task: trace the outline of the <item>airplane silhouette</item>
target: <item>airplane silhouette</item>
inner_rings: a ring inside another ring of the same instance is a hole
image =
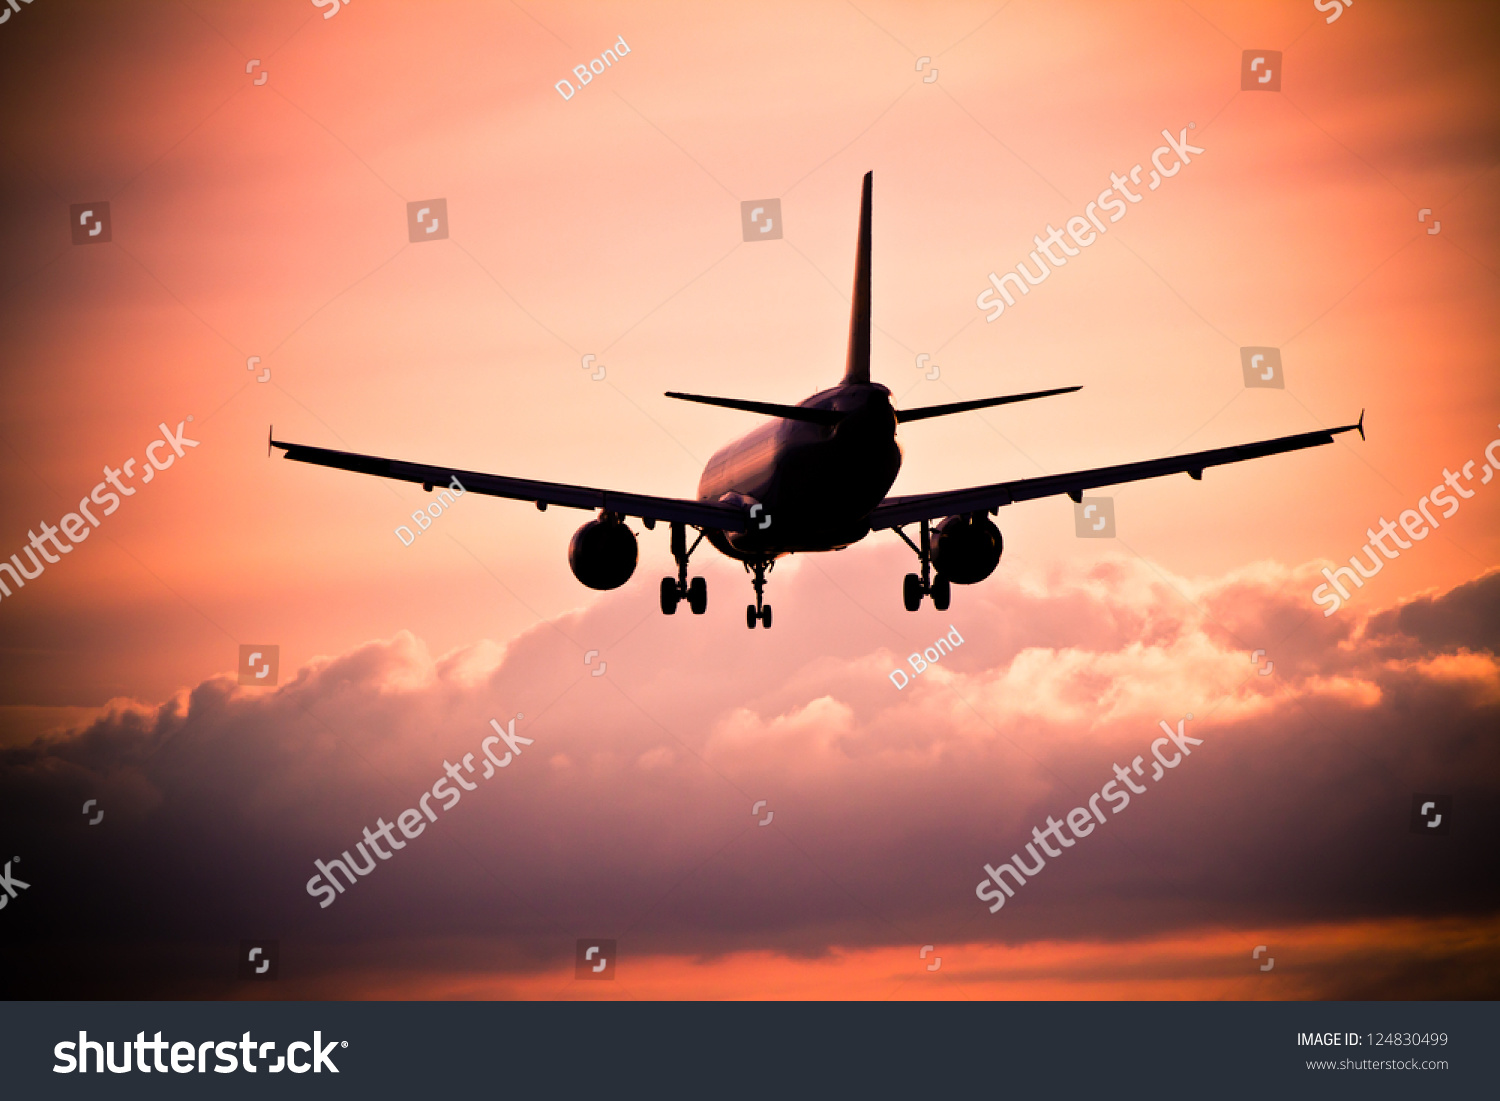
[[[567,557],[577,580],[598,591],[616,588],[632,577],[638,556],[636,537],[624,518],[639,517],[647,529],[667,521],[678,575],[660,581],[660,606],[669,615],[685,599],[695,615],[707,610],[705,579],[687,576],[689,558],[704,539],[752,573],[755,603],[746,607],[747,627],[772,626],[771,607],[763,602],[766,575],[780,555],[843,549],[875,530],[892,529],[917,553],[920,573],[907,573],[903,586],[904,607],[915,612],[928,595],[940,611],[949,607],[952,584],[974,584],[987,578],[998,565],[1004,542],[989,517],[1005,505],[1063,493],[1078,503],[1084,490],[1184,472],[1199,481],[1205,468],[1331,443],[1335,435],[1356,429],[1364,439],[1363,411],[1355,424],[1177,456],[939,492],[886,497],[902,465],[897,425],[961,412],[1077,391],[1075,386],[911,409],[895,410],[890,389],[870,379],[872,173],[865,174],[863,184],[846,369],[841,383],[793,405],[670,392],[668,397],[762,414],[774,419],[717,451],[701,476],[696,500],[651,496],[473,472],[269,440],[292,460],[421,484],[429,492],[456,479],[466,491],[550,505],[600,510],[573,535]],[[903,529],[920,524],[917,542]],[[699,532],[691,547],[686,542],[689,527]]]

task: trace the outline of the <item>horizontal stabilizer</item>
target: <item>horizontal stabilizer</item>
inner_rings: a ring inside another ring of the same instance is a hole
[[[988,407],[1078,391],[1082,386],[1070,387],[933,406],[897,411],[897,423],[904,423]]]
[[[668,391],[665,396],[672,398],[812,423],[827,426],[836,425],[845,415],[835,410],[803,407],[710,396],[694,395]]]

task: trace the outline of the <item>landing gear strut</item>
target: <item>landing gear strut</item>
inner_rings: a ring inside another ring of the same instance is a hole
[[[687,576],[688,560],[704,537],[701,531],[690,549],[686,543],[686,524],[674,521],[671,525],[671,550],[678,568],[678,577],[664,577],[660,585],[660,601],[662,613],[670,615],[675,613],[679,601],[686,599],[693,613],[699,615],[706,611],[707,603],[706,581],[701,577],[693,577],[690,583]]]
[[[756,599],[755,605],[747,605],[747,628],[754,629],[758,620],[763,627],[769,629],[772,624],[772,608],[768,605],[763,605],[763,595],[766,576],[774,564],[772,560],[758,560],[745,563],[746,570],[753,573],[753,583]]]
[[[923,597],[930,594],[935,608],[940,611],[947,611],[951,598],[951,585],[947,578],[940,575],[934,578],[931,571],[931,537],[930,522],[924,519],[921,523],[920,546],[914,543],[899,526],[893,530],[917,553],[921,568],[921,574],[910,573],[905,576],[903,586],[903,599],[906,610],[914,612],[919,610]]]

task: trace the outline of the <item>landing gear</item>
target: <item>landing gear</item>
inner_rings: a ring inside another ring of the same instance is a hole
[[[756,598],[755,604],[747,606],[747,628],[753,629],[758,621],[764,628],[769,629],[772,624],[772,608],[768,605],[763,605],[763,596],[766,576],[774,562],[765,560],[745,563],[745,568],[753,573],[753,582]]]
[[[690,549],[686,543],[686,525],[675,521],[671,525],[671,549],[678,568],[678,577],[664,577],[660,584],[660,603],[663,614],[675,614],[679,601],[686,599],[693,614],[700,615],[706,611],[707,603],[706,581],[701,577],[695,577],[689,582],[687,575],[688,560],[703,538],[702,531]]]
[[[951,596],[951,585],[947,578],[940,575],[933,580],[930,591],[935,609],[939,611],[946,611],[949,607]]]
[[[916,612],[920,607],[924,592],[924,588],[921,577],[914,573],[909,573],[904,577],[903,592],[903,597],[906,610]]]
[[[903,584],[903,602],[906,609],[912,612],[919,611],[924,596],[931,595],[936,610],[947,611],[951,598],[951,585],[947,578],[940,576],[932,578],[931,567],[932,559],[930,522],[925,520],[921,522],[920,546],[912,542],[901,527],[895,528],[896,533],[917,553],[921,567],[921,574],[910,573],[905,576]]]

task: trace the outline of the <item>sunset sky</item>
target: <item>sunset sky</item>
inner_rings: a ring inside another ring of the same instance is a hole
[[[1488,5],[1354,4],[1330,24],[1311,2],[607,4],[270,0],[109,5],[36,0],[0,24],[0,478],[0,559],[77,508],[110,469],[134,457],[138,490],[40,576],[0,597],[0,850],[30,885],[0,913],[0,949],[33,995],[368,998],[1173,998],[1494,997],[1500,989],[1500,745],[1500,482],[1481,480],[1500,448],[1497,15]],[[1080,540],[1066,497],[1004,507],[1001,567],[941,612],[901,608],[912,552],[888,531],[835,554],[783,559],[769,581],[774,630],[745,630],[749,577],[704,544],[692,564],[708,580],[708,614],[661,616],[655,586],[672,568],[665,526],[640,534],[641,564],[624,588],[593,593],[570,574],[565,548],[586,512],[466,495],[408,546],[393,531],[431,500],[419,487],[266,458],[268,427],[282,440],[523,477],[690,498],[709,455],[761,417],[665,399],[667,389],[789,403],[836,382],[843,369],[861,175],[874,170],[873,375],[906,407],[1081,384],[1080,393],[903,426],[899,495],[1055,473],[1365,421],[1328,447],[1112,489],[1118,537]],[[974,887],[1052,815],[1062,817],[1191,711],[1194,755],[990,915]],[[442,772],[516,714],[525,752],[325,909],[303,887],[314,869],[412,805]],[[1186,127],[1201,154],[994,322],[975,296],[1122,175]],[[1328,616],[1310,598],[1322,576],[1470,462],[1469,498]],[[573,980],[576,939],[619,940],[614,984]],[[280,940],[277,984],[235,982],[239,941]],[[1407,824],[1414,792],[1453,795],[1452,832],[1415,837]],[[1246,388],[1239,356],[1247,345],[1280,348],[1285,389]],[[964,644],[900,692],[887,674],[951,629]],[[240,645],[279,646],[278,687],[236,685]],[[1240,91],[1243,51],[1282,51],[1281,91]],[[741,201],[779,198],[784,237],[744,242]],[[180,422],[197,445],[142,483],[147,445]],[[409,242],[407,203],[445,199],[447,238]],[[622,38],[630,51],[566,100],[554,85]],[[73,244],[72,208],[108,202],[109,241]]]

